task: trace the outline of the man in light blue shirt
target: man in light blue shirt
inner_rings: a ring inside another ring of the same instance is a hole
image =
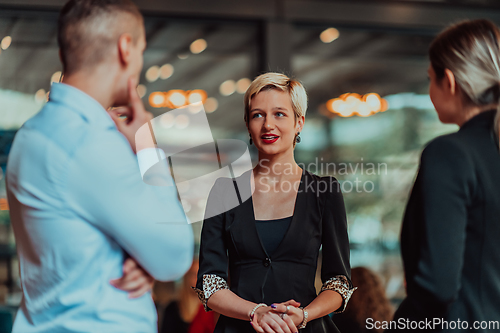
[[[62,10],[59,22],[59,40],[65,76],[63,82],[52,84],[49,101],[37,115],[25,123],[15,137],[7,167],[7,191],[20,264],[23,299],[14,324],[13,332],[32,333],[94,332],[98,333],[157,332],[156,311],[150,292],[139,298],[130,298],[128,293],[113,286],[110,281],[121,277],[124,260],[127,254],[156,280],[171,280],[182,276],[190,266],[193,253],[193,235],[177,196],[176,187],[155,187],[143,183],[134,150],[134,133],[150,118],[137,95],[135,86],[142,67],[142,54],[146,45],[142,16],[130,0],[71,0]],[[126,121],[122,122],[105,112],[111,105],[128,105]]]

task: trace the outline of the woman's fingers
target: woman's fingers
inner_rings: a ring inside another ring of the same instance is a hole
[[[262,328],[263,328],[265,333],[275,333],[275,332],[268,324],[264,323],[262,324]]]
[[[285,314],[282,317],[283,321],[287,324],[288,328],[290,329],[292,333],[295,333],[299,331],[293,322],[289,315]]]
[[[284,316],[283,314],[279,315],[274,313],[273,312],[272,317],[274,320],[279,326],[281,330],[285,333],[292,333],[292,331],[288,326],[288,324],[283,320]],[[293,331],[293,333],[295,333],[295,331]]]
[[[263,328],[259,325],[255,319],[253,319],[250,323],[253,328],[256,332],[263,333],[265,332]]]
[[[271,330],[270,332],[273,333],[285,333],[282,329],[281,327],[277,322],[273,320],[269,320],[269,322],[266,322],[266,323]]]
[[[286,311],[286,305],[285,305],[282,303],[278,304],[272,304],[271,307],[272,308],[274,312],[283,313],[287,312]]]
[[[286,306],[290,306],[299,307],[301,303],[296,301],[292,299],[286,302],[282,303],[283,304]]]

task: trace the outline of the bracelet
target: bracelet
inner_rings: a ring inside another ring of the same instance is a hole
[[[250,313],[250,321],[252,320],[255,312],[259,307],[267,306],[267,304],[261,303],[259,304],[258,304],[254,307]]]
[[[302,323],[298,326],[297,327],[298,329],[302,329],[306,327],[308,318],[308,312],[302,307],[299,308],[303,311],[303,318],[304,316]]]

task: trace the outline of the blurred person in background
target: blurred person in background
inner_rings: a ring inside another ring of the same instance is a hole
[[[177,196],[176,187],[156,187],[147,185],[142,181],[135,152],[135,132],[150,119],[136,91],[136,84],[143,65],[142,55],[146,45],[143,18],[135,5],[129,0],[71,0],[61,10],[58,25],[58,39],[64,74],[63,82],[52,84],[49,101],[36,116],[26,122],[17,133],[9,157],[7,168],[7,192],[19,259],[23,298],[15,320],[13,332],[26,333],[100,332],[113,333],[157,332],[157,320],[155,307],[149,291],[153,280],[171,280],[183,275],[191,265],[193,250],[193,235]],[[121,121],[116,114],[106,112],[111,106],[128,106],[120,111],[128,119]]]
[[[349,246],[345,208],[339,184],[334,177],[319,177],[300,168],[294,159],[294,149],[304,124],[307,105],[307,96],[304,88],[299,82],[279,73],[265,73],[256,78],[249,87],[245,95],[245,112],[244,117],[250,137],[250,144],[254,144],[258,151],[259,162],[257,166],[234,180],[229,178],[218,178],[210,193],[201,237],[200,260],[197,287],[200,299],[208,311],[212,309],[221,314],[214,332],[218,333],[271,332],[284,333],[298,332],[330,333],[338,331],[328,314],[343,311],[354,289],[350,280]],[[321,291],[318,296],[314,285],[319,252],[322,245]],[[249,198],[235,207],[231,203],[242,198]]]
[[[358,287],[357,292],[350,298],[349,306],[342,314],[334,314],[332,318],[338,329],[342,332],[355,333],[376,332],[380,333],[384,331],[382,328],[378,329],[367,329],[367,319],[371,322],[379,322],[391,320],[395,311],[386,295],[383,283],[377,274],[368,268],[362,267],[356,267],[351,270],[351,277],[352,283]]]
[[[430,82],[429,94],[440,120],[444,123],[456,124],[461,127],[458,132],[439,137],[426,146],[422,154],[419,171],[407,207],[402,227],[401,248],[407,287],[407,297],[396,312],[395,319],[418,321],[435,318],[457,323],[459,319],[469,325],[469,330],[480,332],[498,332],[499,327],[479,328],[473,326],[475,321],[500,321],[500,247],[498,240],[500,233],[500,163],[499,142],[500,56],[500,31],[492,22],[485,20],[475,20],[460,23],[450,27],[437,36],[430,46],[430,65],[428,71]],[[454,331],[463,327],[455,328],[438,325],[436,331]],[[403,326],[393,331],[402,331]]]
[[[160,333],[211,333],[214,331],[217,317],[213,311],[205,312],[203,306],[199,301],[197,294],[192,288],[196,285],[197,275],[199,267],[199,261],[197,258],[193,260],[192,266],[184,276],[181,283],[177,300],[172,301],[166,308],[164,312]]]

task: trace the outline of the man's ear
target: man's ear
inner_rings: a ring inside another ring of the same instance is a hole
[[[118,54],[119,60],[121,65],[125,67],[129,64],[131,55],[132,45],[133,41],[132,36],[128,33],[124,33],[119,37],[118,42]]]
[[[449,90],[452,95],[455,95],[457,91],[455,77],[452,71],[448,69],[445,69],[445,73],[446,83],[445,81],[446,86]]]

